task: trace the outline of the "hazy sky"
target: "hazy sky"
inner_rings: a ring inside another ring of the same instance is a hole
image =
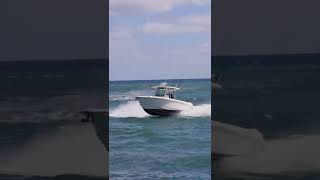
[[[89,58],[107,58],[108,12],[108,2],[103,0],[48,0],[0,0],[0,60],[4,61],[11,60],[46,59],[66,59]]]
[[[319,21],[320,13],[319,9],[320,5],[320,1],[314,0],[214,0],[212,12],[213,28],[213,39],[212,46],[213,50],[212,55],[219,55],[244,54],[272,54],[295,53],[320,53],[320,25]]]
[[[109,31],[110,61],[110,80],[145,79],[191,78],[197,78],[210,77],[211,51],[211,0],[114,0],[110,0],[109,15],[110,27]]]

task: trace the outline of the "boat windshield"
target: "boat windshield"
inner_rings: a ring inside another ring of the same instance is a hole
[[[155,95],[160,97],[164,97],[164,96],[169,98],[171,99],[175,99],[176,97],[175,98],[175,94],[174,90],[161,87],[162,88],[157,88],[156,93]]]
[[[164,96],[166,92],[166,89],[164,88],[158,88],[156,91],[156,96]]]

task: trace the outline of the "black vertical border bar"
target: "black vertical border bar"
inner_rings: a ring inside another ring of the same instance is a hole
[[[106,121],[107,131],[107,157],[107,168],[108,166],[107,173],[108,175],[107,179],[109,179],[109,142],[109,0],[105,0],[106,5],[105,6],[107,7],[106,16],[107,17],[106,20],[107,20],[106,25],[106,31],[108,31],[104,34],[106,34],[105,41],[106,39],[106,59],[107,63],[106,72],[106,78],[107,82],[104,82],[106,86],[105,90],[106,96],[106,102],[105,100],[107,112],[106,113],[107,118],[106,116],[107,123]]]

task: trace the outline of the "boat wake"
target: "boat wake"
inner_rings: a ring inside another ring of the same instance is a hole
[[[148,90],[131,90],[133,91],[121,92],[113,92],[109,94],[109,101],[115,101],[122,102],[126,101],[135,100],[133,99],[137,96],[146,95],[152,95],[152,91]]]
[[[138,101],[129,101],[127,102],[116,107],[117,108],[110,109],[109,115],[110,117],[123,118],[131,118],[129,117],[136,118],[143,118],[152,116],[148,114],[143,110]],[[191,111],[180,112],[179,116],[184,117],[207,117],[211,116],[211,104],[200,104],[202,105],[195,105]]]
[[[113,109],[110,109],[109,114],[110,117],[125,118],[133,117],[138,118],[143,118],[149,116],[140,106],[138,101],[130,101],[125,103],[124,103]]]
[[[191,117],[210,117],[211,115],[211,104],[202,104],[194,106],[192,110],[190,111],[184,111],[180,113],[180,116]]]

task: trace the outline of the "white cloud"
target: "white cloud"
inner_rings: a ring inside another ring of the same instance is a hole
[[[112,13],[111,14],[123,14],[144,13],[156,13],[167,12],[172,10],[177,6],[188,5],[192,5],[201,6],[212,3],[211,2],[211,0],[110,0],[109,9]]]
[[[180,46],[149,46],[145,44],[141,44],[135,39],[131,39],[127,40],[118,40],[111,42],[110,51],[110,80],[117,80],[140,79],[157,79],[164,78],[162,79],[177,78],[197,78],[210,77],[210,71],[211,67],[210,65],[211,59],[210,42],[185,44]],[[165,71],[159,71],[159,69],[165,69]],[[175,69],[180,66],[179,70]]]
[[[166,35],[174,35],[188,33],[210,33],[211,31],[211,16],[209,15],[187,15],[189,16],[184,16],[170,22],[169,23],[165,22],[147,22],[144,24],[140,26],[134,27],[112,27],[109,34],[111,39],[129,38],[133,38],[136,34],[141,33],[147,34]]]
[[[175,21],[170,23],[152,22],[148,22],[143,25],[140,29],[141,32],[149,34],[170,35],[174,35],[184,33],[194,33],[207,32],[211,32],[211,15],[188,15],[190,16],[186,16],[182,17]]]
[[[149,34],[169,35],[174,35],[184,33],[189,33],[202,32],[206,31],[206,29],[200,26],[186,25],[167,24],[163,23],[155,23],[149,22],[151,23],[146,23],[141,29],[142,32]]]
[[[133,27],[112,27],[109,34],[110,39],[115,39],[126,38],[124,39],[132,38],[139,33],[149,34],[164,35],[173,35],[189,33],[211,33],[211,15],[203,15],[196,14],[198,15],[190,15],[181,17],[168,23],[158,22],[147,22],[141,26]]]
[[[206,57],[210,57],[211,55],[211,46],[210,41],[206,41],[208,42],[198,43],[188,44],[182,47],[172,48],[174,49],[169,49],[168,52],[172,55],[174,55],[180,57],[184,56],[186,53],[190,56],[195,57],[199,57],[201,56]],[[206,59],[205,57],[204,59]]]
[[[201,26],[207,28],[205,29],[210,29],[211,27],[211,15],[207,15],[207,14],[205,15],[193,15],[185,16],[179,19],[178,21],[181,23],[187,24],[191,24]]]
[[[129,39],[134,37],[136,33],[136,30],[134,28],[126,27],[112,27],[111,32],[110,30],[109,35],[110,39]]]

